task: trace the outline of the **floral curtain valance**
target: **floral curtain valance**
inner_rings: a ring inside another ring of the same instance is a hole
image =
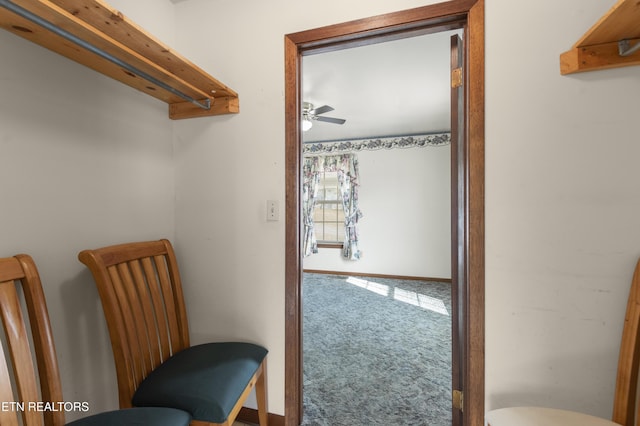
[[[395,149],[434,147],[445,146],[451,144],[451,133],[441,133],[420,135],[404,136],[364,139],[340,141],[312,142],[303,144],[303,155],[317,155],[344,152],[354,152],[368,150]]]

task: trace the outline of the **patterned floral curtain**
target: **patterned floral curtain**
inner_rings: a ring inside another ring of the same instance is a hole
[[[303,168],[304,177],[303,192],[303,201],[305,232],[305,256],[317,252],[317,244],[314,233],[312,216],[315,203],[321,171],[336,171],[340,188],[342,202],[345,214],[345,239],[343,244],[342,257],[351,260],[358,260],[360,256],[358,232],[358,221],[363,217],[358,205],[359,174],[356,154],[343,154],[323,157],[306,157]],[[309,181],[315,178],[313,198],[313,205],[308,211],[306,202],[307,196],[306,187],[311,188],[311,184],[307,185],[307,168],[309,172]],[[309,232],[312,241],[311,250],[307,253],[307,223],[311,228]],[[306,166],[309,159],[310,166]],[[315,173],[310,171],[315,169]]]
[[[356,154],[344,154],[327,157],[325,157],[325,169],[337,171],[338,178],[345,215],[345,240],[343,244],[342,254],[345,259],[354,260],[358,260],[360,256],[358,232],[358,222],[362,217],[362,213],[359,208],[358,201],[359,175],[358,162]]]
[[[303,227],[303,254],[305,257],[318,252],[317,241],[315,235],[313,215],[317,199],[317,192],[322,171],[323,171],[324,157],[315,156],[317,157],[305,157],[303,163],[302,205]]]

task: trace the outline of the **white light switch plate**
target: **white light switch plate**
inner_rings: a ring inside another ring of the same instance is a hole
[[[267,203],[267,221],[278,221],[279,219],[279,208],[278,201],[274,200],[268,200]]]

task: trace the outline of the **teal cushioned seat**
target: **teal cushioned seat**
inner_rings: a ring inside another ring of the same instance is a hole
[[[186,411],[196,420],[218,423],[225,421],[245,388],[267,354],[267,350],[259,345],[236,342],[220,342],[193,346],[175,354],[149,374],[139,386],[132,400],[133,405],[138,407],[151,406],[172,407]]]
[[[66,424],[68,426],[169,426],[188,426],[191,420],[191,416],[187,413],[183,411],[171,408],[151,407],[144,407],[140,408],[134,408],[105,412],[80,419]]]

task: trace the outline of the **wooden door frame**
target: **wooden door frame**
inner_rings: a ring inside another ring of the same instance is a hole
[[[465,100],[465,157],[463,167],[465,179],[452,189],[452,195],[463,194],[464,202],[458,204],[452,214],[452,223],[460,223],[464,225],[461,233],[453,243],[460,248],[458,258],[453,260],[452,270],[460,266],[466,271],[463,285],[465,301],[464,324],[460,324],[466,330],[462,353],[466,355],[461,367],[463,374],[461,378],[464,395],[464,412],[461,423],[465,426],[484,426],[484,167],[484,0],[455,0],[446,2],[286,35],[285,40],[285,134],[286,188],[285,213],[286,221],[285,312],[285,426],[298,426],[302,418],[302,308],[301,297],[302,263],[301,204],[300,196],[302,151],[300,126],[301,106],[301,59],[304,53],[328,51],[410,36],[464,27],[466,72],[463,80],[467,88]]]

